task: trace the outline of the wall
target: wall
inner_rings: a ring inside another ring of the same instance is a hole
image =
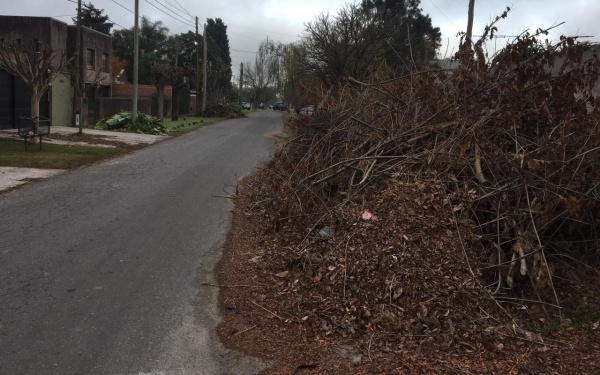
[[[87,103],[87,108],[84,114],[84,118],[83,125],[87,127],[91,127],[95,125],[95,123],[105,118],[110,117],[124,110],[127,111],[131,111],[133,104],[133,100],[130,98],[85,98]],[[138,101],[138,112],[146,113],[147,114],[151,113],[152,101],[150,98],[140,98]]]
[[[9,40],[20,39],[28,42],[32,42],[36,39],[47,46],[50,46],[55,53],[53,60],[53,65],[59,65],[62,54],[67,52],[67,24],[63,22],[47,17],[2,16],[0,16],[0,36]]]
[[[69,76],[65,74],[60,74],[52,84],[50,96],[51,108],[51,124],[54,126],[71,126],[72,94],[72,89]]]
[[[112,94],[114,98],[131,98],[133,95],[133,84],[113,84],[112,90]],[[151,97],[157,93],[157,88],[153,85],[138,85],[138,97]],[[166,86],[164,91],[165,97],[170,97],[172,94],[172,86]]]

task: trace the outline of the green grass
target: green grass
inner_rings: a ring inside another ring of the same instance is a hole
[[[207,118],[187,116],[180,116],[178,121],[173,121],[169,119],[165,119],[163,122],[168,131],[168,135],[176,135],[186,133],[193,130],[197,129],[201,127],[219,122],[225,119],[221,117],[215,117]]]
[[[125,154],[126,151],[115,148],[98,147],[88,146],[62,145],[43,143],[42,150],[39,150],[39,145],[28,145],[28,151],[25,150],[23,141],[0,140],[0,166],[50,169],[70,169],[85,165],[116,156]]]

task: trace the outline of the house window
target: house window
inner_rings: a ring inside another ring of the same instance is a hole
[[[106,53],[102,53],[102,72],[106,72],[108,73],[110,71],[109,66],[109,55]]]
[[[86,68],[89,70],[95,70],[95,50],[91,49],[87,49],[86,58]]]

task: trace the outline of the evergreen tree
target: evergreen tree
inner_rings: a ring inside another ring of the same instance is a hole
[[[173,44],[169,43],[168,30],[161,21],[151,22],[147,17],[142,17],[140,30],[139,43],[139,63],[138,80],[140,84],[154,84],[155,80],[151,67],[156,63],[164,62],[173,52]],[[117,30],[113,34],[113,52],[116,57],[127,62],[125,72],[129,81],[133,82],[133,28]]]
[[[91,3],[86,4],[84,3],[81,10],[81,22],[82,26],[85,26],[102,33],[110,35],[111,28],[114,26],[114,23],[109,22],[109,17],[104,14],[104,9],[98,9]],[[77,17],[71,18],[76,25],[77,23]]]
[[[211,102],[211,104],[222,102],[224,98],[228,96],[232,89],[231,80],[232,76],[230,51],[229,42],[227,34],[227,27],[220,18],[215,19],[207,19],[206,34],[208,53],[207,58],[208,62],[207,97]]]
[[[386,63],[398,73],[404,72],[422,64],[426,64],[434,58],[441,41],[441,33],[439,28],[432,26],[431,17],[424,15],[419,7],[421,0],[363,0],[361,6],[362,10],[373,18],[385,41],[382,45],[384,51]]]

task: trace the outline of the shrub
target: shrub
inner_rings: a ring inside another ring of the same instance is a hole
[[[96,124],[95,128],[106,130],[115,130],[128,131],[145,134],[166,134],[166,128],[159,119],[139,112],[135,123],[133,124],[131,112],[127,111],[122,111],[109,118],[106,118],[100,121]]]

